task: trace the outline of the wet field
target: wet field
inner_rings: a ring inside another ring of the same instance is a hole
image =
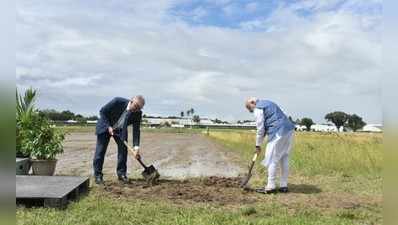
[[[160,133],[143,132],[141,135],[141,154],[144,162],[148,164],[153,164],[158,170],[162,178],[166,178],[181,179],[206,176],[235,177],[245,172],[238,162],[239,158],[228,150],[212,141],[200,134],[192,134]],[[92,161],[95,149],[96,139],[95,133],[87,132],[74,132],[67,135],[64,144],[64,153],[60,155],[55,174],[88,176],[92,174]],[[115,141],[111,138],[105,158],[103,173],[105,178],[109,177],[116,176],[117,148]],[[128,173],[133,177],[138,175],[143,170],[129,153],[128,162]],[[133,143],[130,139],[128,143]]]

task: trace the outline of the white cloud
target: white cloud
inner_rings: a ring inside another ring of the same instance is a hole
[[[280,103],[287,112],[295,117],[309,116],[321,122],[324,114],[331,110],[344,110],[362,115],[370,122],[379,122],[381,118],[379,94],[379,78],[381,66],[380,36],[374,28],[379,26],[378,15],[359,14],[346,10],[331,13],[323,9],[329,7],[310,1],[297,5],[282,5],[266,18],[258,18],[241,24],[242,29],[190,25],[183,20],[168,14],[168,9],[176,2],[163,0],[154,2],[138,1],[130,4],[123,1],[103,2],[91,5],[87,2],[62,2],[55,4],[51,1],[44,1],[36,4],[19,1],[17,13],[17,65],[16,72],[17,84],[23,88],[31,85],[40,89],[40,107],[68,109],[79,112],[96,113],[102,104],[114,96],[130,96],[143,93],[147,98],[146,113],[178,114],[183,108],[194,107],[199,114],[240,119],[251,117],[241,105],[246,96],[258,96],[272,99]],[[320,9],[310,17],[301,17],[294,11],[301,7]],[[223,7],[233,3],[227,1],[219,1]],[[204,14],[198,10],[198,19]],[[89,12],[87,7],[94,7]]]

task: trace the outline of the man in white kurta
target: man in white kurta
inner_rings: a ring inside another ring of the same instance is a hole
[[[257,192],[264,193],[277,193],[276,180],[277,170],[280,164],[281,168],[280,184],[279,191],[284,193],[288,192],[289,157],[292,146],[294,133],[294,125],[276,104],[267,100],[259,100],[255,98],[249,98],[246,102],[246,107],[249,111],[254,113],[257,128],[256,141],[256,150],[259,154],[261,151],[261,146],[264,140],[266,134],[268,137],[268,141],[265,153],[265,157],[262,163],[268,170],[268,181],[264,188],[255,189]]]

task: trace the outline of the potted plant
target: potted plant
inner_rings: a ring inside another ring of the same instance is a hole
[[[24,96],[19,95],[17,90],[16,93],[16,157],[21,158],[29,158],[30,156],[28,152],[22,150],[21,147],[22,135],[21,130],[27,130],[31,129],[34,123],[35,110],[34,109],[34,103],[36,96],[36,91],[31,88],[25,91]]]
[[[63,152],[63,147],[62,143],[64,139],[64,133],[53,126],[46,117],[39,115],[38,111],[34,109],[33,103],[35,99],[36,91],[29,89],[26,91],[31,93],[30,108],[26,107],[26,98],[23,98],[17,94],[17,142],[18,150],[21,154],[29,156],[31,159],[32,170],[34,175],[53,175],[55,170],[56,162],[56,155]],[[26,92],[24,96],[27,96]]]

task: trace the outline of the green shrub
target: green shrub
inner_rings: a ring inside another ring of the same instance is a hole
[[[28,89],[23,96],[16,94],[17,101],[16,118],[16,149],[24,155],[37,159],[55,159],[55,156],[63,152],[63,148],[62,143],[64,139],[64,133],[52,126],[48,118],[39,115],[38,111],[34,108],[34,104],[36,93],[36,91],[32,89]]]

